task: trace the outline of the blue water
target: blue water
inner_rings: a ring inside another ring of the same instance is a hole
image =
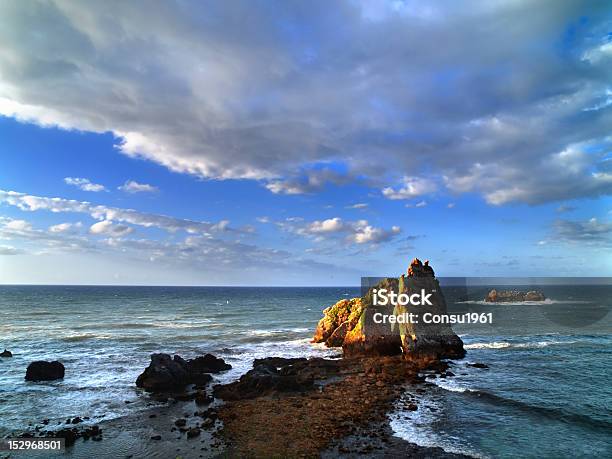
[[[612,457],[612,363],[610,359],[612,352],[612,288],[608,286],[542,286],[549,299],[542,302],[492,305],[481,301],[490,287],[470,288],[467,296],[475,300],[449,302],[449,309],[456,312],[493,312],[494,322],[491,326],[463,325],[453,327],[466,344],[467,358],[451,363],[452,378],[428,377],[429,389],[421,396],[418,410],[414,412],[398,410],[390,415],[392,426],[399,436],[425,446],[440,446],[449,451],[466,453],[481,457],[523,458],[528,457],[547,458]],[[465,365],[477,362],[486,364],[490,369],[479,369]],[[406,399],[417,395],[412,388],[407,388]],[[446,297],[452,300],[452,291],[446,290]]]
[[[14,351],[13,359],[0,359],[0,436],[25,429],[29,423],[48,418],[52,422],[74,416],[90,416],[93,422],[130,415],[147,407],[150,400],[141,396],[133,383],[153,352],[178,353],[188,358],[209,351],[226,359],[234,368],[216,379],[226,383],[248,370],[254,358],[270,355],[301,356],[334,355],[338,352],[308,343],[323,308],[341,299],[360,295],[357,288],[225,288],[2,286],[0,290],[0,346]],[[462,290],[444,289],[451,311],[494,312],[493,325],[461,325],[454,328],[464,339],[468,353],[466,359],[452,363],[453,378],[440,379],[430,375],[427,391],[406,388],[406,397],[417,396],[419,409],[414,412],[398,409],[388,416],[397,435],[419,444],[440,446],[450,451],[468,452],[479,457],[612,457],[612,398],[611,371],[612,332],[610,287],[587,286],[571,287],[542,287],[550,300],[541,303],[489,305],[480,301],[490,286]],[[23,378],[29,361],[60,359],[67,367],[65,380],[48,383],[27,383]],[[467,366],[465,362],[481,362],[489,365],[488,371]]]

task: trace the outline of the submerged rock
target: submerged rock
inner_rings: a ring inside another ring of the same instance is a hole
[[[139,375],[136,381],[137,386],[151,392],[163,392],[183,389],[190,384],[195,384],[201,386],[211,381],[212,377],[209,373],[216,373],[231,368],[231,365],[227,364],[221,359],[210,354],[191,360],[186,360],[176,354],[173,358],[167,354],[151,354],[151,362],[141,375]]]
[[[57,361],[50,362],[44,361],[36,361],[29,364],[26,371],[25,380],[30,381],[47,381],[60,379],[64,378],[65,372],[65,368],[63,364]]]
[[[482,369],[487,369],[489,368],[488,365],[487,365],[483,363],[478,362],[474,363],[468,363],[465,365],[472,367]]]
[[[4,349],[4,350],[1,354],[0,352],[0,357],[2,357],[7,358],[12,357],[12,353],[6,349]]]
[[[543,301],[547,299],[542,292],[533,290],[525,292],[516,290],[507,290],[499,291],[493,288],[488,294],[485,299],[486,302],[512,302],[535,301]]]

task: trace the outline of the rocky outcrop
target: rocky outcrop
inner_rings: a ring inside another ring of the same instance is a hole
[[[485,299],[486,302],[513,302],[536,301],[543,301],[547,299],[542,292],[533,290],[525,292],[516,290],[507,290],[499,291],[493,288],[488,294]]]
[[[141,375],[139,375],[136,381],[137,386],[151,392],[163,392],[180,390],[191,384],[204,385],[210,381],[213,377],[208,373],[217,373],[231,368],[231,365],[227,364],[221,359],[210,354],[190,360],[186,360],[176,354],[173,358],[167,354],[151,354],[151,362]]]
[[[401,354],[402,350],[400,336],[397,330],[392,330],[389,324],[382,324],[378,323],[374,320],[375,314],[392,315],[394,307],[390,305],[374,305],[373,296],[374,289],[386,289],[389,291],[397,291],[398,285],[398,279],[392,278],[387,278],[378,283],[376,287],[370,289],[362,300],[362,311],[355,327],[347,333],[345,340],[342,344],[343,352],[345,356],[388,356]]]
[[[0,352],[0,357],[8,358],[12,357],[12,353],[6,349],[4,349],[4,350],[1,354]]]
[[[307,359],[288,359],[273,357],[254,361],[254,367],[235,382],[224,385],[218,385],[214,387],[214,395],[225,400],[237,400],[250,399],[275,392],[299,392],[312,388],[315,376],[310,372],[304,370]]]
[[[65,368],[63,364],[58,361],[46,362],[48,361],[36,361],[29,364],[26,371],[25,380],[28,381],[48,381],[60,379],[63,379],[65,374]]]
[[[400,314],[413,313],[417,319],[416,323],[408,324],[398,324],[404,356],[408,359],[419,360],[450,358],[461,358],[465,356],[465,352],[462,340],[455,334],[450,325],[443,323],[426,323],[424,314],[432,314],[428,317],[443,317],[448,313],[445,299],[442,290],[433,270],[427,260],[423,265],[419,259],[414,259],[409,267],[407,276],[401,276],[398,283],[398,292],[403,293],[410,296],[423,293],[430,295],[428,304],[411,305],[396,307],[395,312]]]
[[[351,300],[343,300],[324,310],[324,318],[319,321],[313,342],[325,342],[329,347],[342,346],[344,356],[391,356],[403,353],[407,360],[435,360],[443,358],[462,358],[465,354],[462,341],[453,331],[450,325],[427,323],[421,318],[426,312],[439,317],[447,314],[447,307],[441,288],[433,270],[428,261],[423,262],[414,258],[406,273],[398,278],[385,278],[367,292],[364,297]],[[424,304],[412,304],[402,305],[392,301],[392,296],[402,294],[405,298],[425,294],[429,300]],[[380,321],[381,317],[406,317],[411,313],[417,319],[412,322],[396,323]]]
[[[358,321],[362,310],[362,298],[354,298],[352,299],[344,299],[327,308],[323,311],[324,317],[319,321],[312,340],[313,343],[320,343],[324,342],[330,347],[340,347],[347,333],[354,328]]]
[[[204,356],[200,356],[186,362],[190,372],[201,373],[218,373],[222,371],[228,370],[232,368],[230,364],[228,364],[222,359],[215,356],[211,354],[205,354]]]

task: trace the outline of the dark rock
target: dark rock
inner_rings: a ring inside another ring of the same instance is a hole
[[[161,435],[155,435],[150,437],[152,439],[150,440],[154,440],[158,441],[162,439]]]
[[[76,417],[72,419],[71,423],[73,424],[77,424],[82,422],[82,419],[80,417]]]
[[[74,445],[74,444],[79,436],[77,431],[75,430],[77,429],[72,429],[64,428],[54,433],[56,434],[55,438],[64,438],[65,440],[65,446],[69,446]]]
[[[196,394],[195,399],[195,403],[198,405],[207,405],[211,403],[214,399],[213,397],[208,395],[205,393],[199,392],[201,393]]]
[[[26,373],[25,380],[30,381],[44,381],[55,380],[64,378],[65,373],[65,369],[63,364],[57,361],[50,362],[42,361],[35,361],[28,365]]]
[[[195,393],[191,392],[182,392],[184,393],[179,393],[173,394],[173,398],[176,400],[181,401],[189,401],[194,399],[196,395]]]
[[[218,419],[218,415],[217,411],[213,408],[209,408],[203,411],[194,413],[194,416],[198,416],[202,418],[209,418],[214,420]]]
[[[471,367],[483,369],[487,369],[489,368],[487,364],[481,363],[476,362],[478,363],[467,363],[466,365]]]
[[[175,425],[178,427],[184,427],[186,424],[186,420],[181,418],[182,419],[178,419],[175,421]]]
[[[232,368],[230,364],[227,364],[222,358],[218,358],[211,354],[206,354],[191,360],[187,361],[188,371],[195,373],[218,373],[222,371],[228,370]]]
[[[296,363],[303,362],[307,361],[307,358],[294,358],[272,357],[266,357],[268,358],[256,359],[254,360],[253,367],[260,365],[270,365],[278,368],[280,367],[284,367],[292,365]]]
[[[187,438],[194,438],[200,435],[201,431],[199,428],[195,427],[190,429],[187,432]]]
[[[0,357],[4,357],[7,358],[12,357],[12,353],[6,349],[4,349],[4,350],[1,354],[0,352]]]
[[[162,392],[179,390],[190,384],[195,384],[202,387],[209,382],[212,378],[209,372],[217,372],[229,369],[231,366],[225,363],[223,359],[219,359],[210,354],[187,361],[177,355],[171,357],[167,354],[151,354],[151,362],[142,374],[136,379],[136,385],[150,392]]]
[[[237,400],[254,398],[272,392],[282,392],[301,391],[306,390],[312,387],[314,380],[312,376],[292,371],[293,365],[283,367],[279,370],[276,366],[260,363],[241,377],[238,381],[225,385],[219,385],[215,386],[214,391],[215,396],[227,400]]]
[[[183,359],[177,356],[173,359],[167,354],[152,354],[150,364],[141,375],[139,375],[136,381],[136,385],[150,391],[165,391],[183,387],[187,385],[191,382]]]
[[[208,428],[212,427],[215,423],[214,419],[208,418],[202,422],[202,427],[204,428]]]

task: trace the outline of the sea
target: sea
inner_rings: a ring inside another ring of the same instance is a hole
[[[339,357],[339,350],[309,343],[323,309],[343,298],[361,296],[359,287],[260,288],[256,287],[0,286],[0,352],[4,347],[13,352],[13,358],[0,358],[0,433],[2,437],[21,432],[44,419],[50,419],[50,425],[74,416],[89,416],[89,424],[125,417],[149,408],[152,401],[136,388],[135,379],[149,363],[151,353],[164,352],[189,358],[206,353],[214,353],[232,365],[232,369],[214,377],[217,383],[231,382],[249,369],[254,358],[276,355],[290,357],[316,356]],[[413,443],[484,458],[570,458],[612,457],[612,285],[514,285],[508,288],[524,290],[538,288],[548,297],[542,302],[490,304],[482,300],[491,288],[505,288],[492,282],[488,285],[442,287],[450,313],[492,313],[492,323],[454,324],[454,331],[462,337],[468,356],[448,363],[455,376],[443,378],[426,372],[426,385],[408,386],[388,418],[395,435]],[[38,383],[24,381],[27,364],[36,360],[60,360],[67,368],[64,380]],[[417,400],[418,409],[410,412],[404,408],[407,400]],[[484,364],[487,368],[472,367],[474,363]]]

